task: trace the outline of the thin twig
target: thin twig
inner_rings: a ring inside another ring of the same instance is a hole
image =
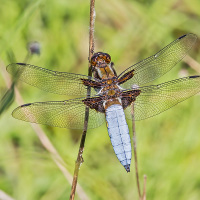
[[[144,175],[144,180],[143,191],[142,200],[146,200],[146,183],[147,177],[148,176]]]
[[[185,56],[183,60],[193,69],[197,72],[200,73],[200,64],[195,60],[191,57],[187,55],[186,58]]]
[[[95,19],[96,15],[95,10],[95,0],[90,0],[90,24],[89,39],[89,68],[90,70],[90,60],[92,56],[94,53],[94,35]],[[89,69],[88,73],[90,76],[91,74],[91,72]]]
[[[85,112],[84,128],[83,131],[81,140],[78,154],[77,159],[75,164],[75,168],[74,173],[72,185],[70,197],[70,200],[74,200],[76,189],[76,188],[80,166],[83,161],[83,157],[82,156],[84,149],[85,142],[87,130],[88,125],[89,113],[89,107],[86,107]],[[94,52],[94,33],[95,15],[95,0],[91,0],[90,3],[90,21],[89,40],[89,63],[88,72],[88,76],[91,76],[92,74],[90,63],[91,58]],[[90,95],[90,91],[91,91],[90,87],[88,87],[87,92],[87,97],[91,96]]]
[[[137,184],[139,199],[141,199],[141,193],[139,179],[138,167],[137,156],[137,151],[136,136],[135,125],[134,110],[134,104],[133,102],[131,106],[132,108],[131,110],[132,114],[131,112],[132,116],[132,123],[133,139],[133,145],[134,151],[135,167],[135,172]]]

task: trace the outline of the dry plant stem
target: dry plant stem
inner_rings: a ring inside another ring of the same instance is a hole
[[[195,60],[191,57],[187,55],[188,56],[184,57],[184,61],[194,70],[199,73],[200,73],[200,64]]]
[[[142,200],[146,200],[146,183],[147,177],[148,176],[144,175],[144,182],[143,191]]]
[[[90,0],[90,24],[89,39],[89,62],[91,58],[94,53],[94,33],[95,17],[96,16],[95,9],[95,0]],[[91,70],[90,70],[88,72],[89,75],[91,75]],[[89,69],[90,69],[90,63],[89,64]]]
[[[79,170],[80,168],[81,163],[82,165],[83,160],[82,156],[84,148],[85,141],[86,137],[87,128],[89,115],[89,108],[87,107],[86,106],[85,117],[84,129],[83,131],[81,140],[78,154],[77,159],[75,164],[75,168],[74,173],[72,185],[70,197],[70,200],[73,200],[75,196],[76,189],[78,177]]]
[[[82,164],[83,160],[82,154],[83,154],[85,142],[87,130],[89,117],[89,107],[86,107],[85,114],[84,128],[83,131],[81,140],[78,154],[77,159],[75,164],[75,168],[74,173],[72,185],[70,197],[70,200],[74,200],[76,188],[80,166]],[[92,73],[90,65],[90,61],[92,56],[94,52],[94,33],[95,15],[95,0],[91,0],[90,3],[90,22],[89,41],[89,61],[88,76],[92,76]],[[91,96],[90,95],[91,90],[90,87],[88,87],[87,92],[87,97]]]
[[[134,103],[132,103],[131,108],[132,106],[131,112],[132,110],[132,122],[133,138],[133,144],[134,152],[135,168],[135,172],[137,184],[138,191],[139,197],[140,200],[141,198],[141,193],[139,179],[138,169],[137,154],[136,139],[135,123],[134,112]]]

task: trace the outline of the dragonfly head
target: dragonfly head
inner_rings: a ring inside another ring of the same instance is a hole
[[[113,77],[117,75],[113,67],[113,63],[111,61],[111,56],[109,54],[101,52],[98,52],[94,54],[91,59],[91,65],[93,74],[95,78],[102,79],[108,79]]]
[[[105,68],[109,63],[110,65],[111,60],[111,56],[109,54],[101,52],[97,52],[96,54],[95,52],[91,59],[91,65],[94,67]]]

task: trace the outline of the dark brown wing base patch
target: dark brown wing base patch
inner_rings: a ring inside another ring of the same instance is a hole
[[[89,108],[94,109],[99,112],[105,113],[105,110],[103,104],[104,100],[103,102],[103,97],[96,97],[92,98],[89,98],[82,100],[84,104],[88,106]]]
[[[95,88],[99,88],[103,85],[102,84],[101,82],[97,82],[92,80],[86,79],[81,79],[83,83],[85,86],[89,86]]]
[[[131,106],[131,103],[135,101],[137,96],[139,95],[141,91],[139,90],[131,90],[129,91],[123,92],[122,95],[121,99],[122,103],[122,106],[125,110],[130,104]]]

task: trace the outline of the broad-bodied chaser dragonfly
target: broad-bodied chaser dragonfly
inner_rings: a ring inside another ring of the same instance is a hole
[[[131,120],[131,105],[134,101],[134,114],[135,120],[142,120],[158,114],[194,95],[200,91],[200,76],[190,76],[181,78],[157,85],[144,86],[144,85],[163,75],[173,68],[188,52],[195,43],[197,36],[193,34],[188,34],[180,37],[149,58],[143,60],[136,64],[129,67],[118,76],[115,70],[109,54],[101,52],[95,53],[92,57],[90,62],[94,77],[64,72],[52,71],[32,65],[23,63],[18,63],[7,65],[7,71],[21,80],[31,85],[46,91],[63,95],[76,95],[82,97],[74,99],[61,101],[54,101],[30,103],[20,106],[13,111],[12,116],[18,119],[34,123],[44,124],[57,127],[76,129],[82,129],[84,124],[85,110],[85,106],[90,107],[89,116],[88,128],[94,128],[101,125],[106,119],[108,131],[116,156],[128,172],[130,171],[131,157],[131,144],[128,126],[126,122],[125,116]],[[91,86],[91,96],[87,98],[87,88]]]

